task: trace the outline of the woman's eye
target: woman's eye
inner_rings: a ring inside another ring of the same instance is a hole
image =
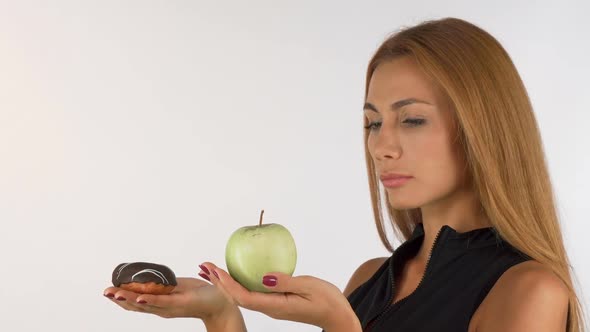
[[[421,125],[426,121],[423,119],[411,118],[404,120],[404,123],[407,123],[411,125],[409,126],[417,126]]]
[[[403,123],[407,123],[410,127],[414,127],[419,126],[425,123],[425,119],[409,118],[404,121],[403,122]],[[381,125],[381,122],[371,122],[366,126],[363,128],[367,129],[372,130]]]
[[[381,125],[381,122],[371,122],[366,126],[364,128],[372,131],[375,127],[373,126],[377,125]]]

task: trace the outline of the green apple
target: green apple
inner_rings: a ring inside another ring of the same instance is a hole
[[[262,277],[270,272],[281,272],[292,276],[295,269],[297,258],[297,253],[294,239],[288,229],[279,224],[271,223],[262,225],[262,210],[260,216],[259,225],[241,227],[232,234],[227,243],[225,257],[228,271],[232,278],[249,290],[266,293],[273,292],[262,284]]]

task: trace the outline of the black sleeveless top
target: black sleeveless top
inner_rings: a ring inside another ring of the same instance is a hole
[[[448,225],[444,225],[437,234],[428,260],[423,278],[414,292],[392,305],[393,293],[395,288],[393,275],[399,271],[407,259],[415,256],[424,238],[423,223],[418,223],[410,238],[400,245],[375,273],[371,278],[352,292],[347,298],[359,319],[364,331],[378,332],[443,331],[467,331],[472,316],[494,284],[506,270],[516,264],[532,259],[503,240],[493,227],[476,229],[460,234]]]

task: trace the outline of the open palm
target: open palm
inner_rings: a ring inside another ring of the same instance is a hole
[[[213,285],[205,281],[194,278],[177,278],[177,285],[173,291],[167,295],[160,295],[140,294],[114,287],[109,287],[104,290],[104,295],[126,310],[150,313],[166,318],[181,317],[193,317],[203,319],[224,311],[227,307],[232,306],[221,292]]]

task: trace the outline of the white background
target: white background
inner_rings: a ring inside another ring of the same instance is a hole
[[[157,316],[125,311],[102,296],[103,289],[109,286],[112,269],[121,262],[145,260],[169,265],[180,276],[197,276],[198,264],[208,260],[225,267],[224,251],[227,238],[236,228],[257,223],[262,208],[266,222],[281,223],[290,229],[297,243],[299,258],[295,274],[312,274],[343,288],[356,266],[370,258],[390,255],[381,245],[373,223],[363,151],[362,108],[366,65],[377,47],[389,33],[424,20],[453,16],[473,22],[494,35],[508,51],[525,81],[541,131],[562,219],[565,242],[582,291],[590,286],[590,270],[583,257],[590,250],[588,220],[590,90],[588,1],[523,2],[423,1],[189,1],[0,1],[0,331],[205,331],[201,322],[194,319],[164,319]],[[285,321],[274,321],[265,315],[243,310],[250,331],[319,331],[318,327]]]

